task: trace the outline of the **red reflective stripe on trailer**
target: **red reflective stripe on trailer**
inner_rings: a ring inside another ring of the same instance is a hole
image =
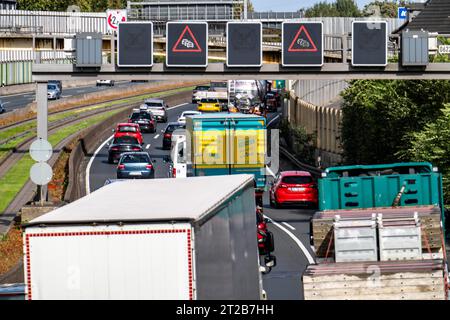
[[[193,274],[192,265],[191,242],[191,230],[181,229],[175,229],[171,230],[163,229],[158,230],[143,230],[121,231],[106,231],[98,232],[58,233],[51,233],[29,234],[26,235],[26,249],[27,259],[26,263],[27,277],[27,290],[28,300],[32,300],[31,277],[30,249],[29,244],[29,237],[44,237],[77,236],[85,236],[108,235],[118,235],[141,234],[149,234],[172,233],[187,233],[188,247],[188,263],[189,285],[189,300],[193,300]]]
[[[192,264],[191,237],[191,230],[187,230],[188,251],[188,263],[189,283],[189,300],[193,300],[193,273]]]

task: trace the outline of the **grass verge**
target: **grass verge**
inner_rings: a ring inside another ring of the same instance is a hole
[[[29,178],[29,172],[32,166],[36,162],[26,153],[0,180],[0,194],[2,195],[0,198],[0,213],[3,213],[8,206],[16,196],[19,191],[24,187]],[[121,111],[122,110],[115,110],[110,112],[93,117],[82,121],[74,125],[63,128],[56,133],[49,136],[48,140],[54,147],[66,138],[76,133],[108,118]]]

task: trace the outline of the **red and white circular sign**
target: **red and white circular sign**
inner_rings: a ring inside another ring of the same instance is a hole
[[[107,10],[107,22],[108,30],[117,30],[118,28],[118,24],[121,22],[126,22],[127,20],[127,10]]]

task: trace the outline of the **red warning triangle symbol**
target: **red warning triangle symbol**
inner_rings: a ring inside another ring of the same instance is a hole
[[[305,27],[306,26],[302,25],[293,40],[288,50],[288,52],[317,52],[318,50],[308,31]],[[306,38],[302,35],[305,34]]]
[[[186,26],[179,38],[172,49],[173,52],[202,52],[202,50],[196,38],[193,33],[189,27],[190,26]]]

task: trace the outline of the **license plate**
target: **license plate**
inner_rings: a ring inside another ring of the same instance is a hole
[[[132,176],[140,176],[143,174],[140,172],[130,172],[129,175]]]
[[[305,188],[289,188],[290,191],[296,192],[300,192],[305,191]]]

